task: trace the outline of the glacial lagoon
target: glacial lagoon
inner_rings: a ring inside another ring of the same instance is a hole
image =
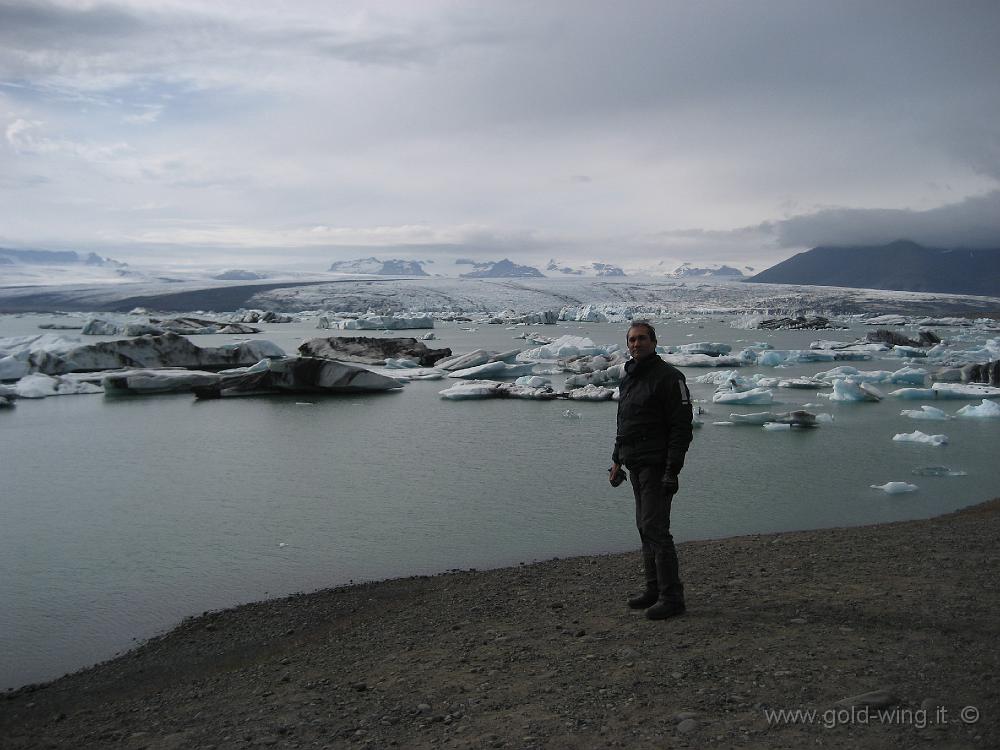
[[[0,533],[0,629],[6,645],[0,657],[0,688],[56,677],[114,655],[192,615],[262,598],[373,579],[520,564],[552,557],[622,551],[637,547],[630,487],[611,488],[605,480],[614,430],[615,403],[501,400],[449,402],[437,395],[455,380],[411,382],[398,392],[332,397],[275,396],[199,401],[188,395],[111,398],[85,394],[26,401],[0,415],[3,468]],[[673,532],[679,541],[785,530],[866,524],[938,515],[997,495],[996,448],[1000,419],[913,420],[899,413],[928,403],[952,414],[971,401],[904,401],[889,397],[878,403],[831,403],[811,390],[776,389],[773,406],[728,406],[710,402],[716,386],[693,382],[708,369],[685,368],[693,396],[704,408],[674,505]],[[727,316],[672,319],[657,326],[661,345],[715,340],[740,347],[766,341],[778,349],[806,349],[814,339],[854,340],[872,329],[859,324],[846,331],[769,331],[732,328]],[[505,350],[529,345],[513,338],[526,329],[447,322],[436,325],[434,346],[449,346],[456,354],[478,348]],[[729,414],[797,409],[809,402],[809,411],[833,414],[833,421],[811,430],[768,431],[751,425],[721,426]],[[846,363],[864,370],[900,368],[905,360],[881,355],[872,361],[743,368],[743,374],[808,375]],[[623,343],[622,324],[564,323],[529,328],[547,336],[585,335],[599,344]],[[291,353],[302,339],[326,334],[311,320],[266,327],[262,335]],[[51,316],[0,317],[0,336],[32,334]],[[944,447],[892,441],[893,435],[918,430],[950,436]],[[918,485],[916,491],[892,496],[870,487],[896,481]],[[966,472],[960,476],[915,476],[914,469],[939,465]],[[192,336],[198,345],[220,345],[230,336]],[[967,329],[933,329],[944,338],[967,336],[976,339]],[[697,603],[698,579],[689,575],[690,601]]]

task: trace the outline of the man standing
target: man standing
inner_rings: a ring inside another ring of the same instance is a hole
[[[678,559],[670,530],[670,512],[672,500],[679,487],[678,479],[692,435],[692,405],[684,374],[656,355],[656,335],[653,326],[645,321],[634,321],[627,331],[627,345],[632,358],[625,366],[625,376],[620,384],[617,420],[617,433],[612,458],[611,480],[613,484],[623,464],[628,468],[636,504],[636,521],[641,539],[646,588],[642,593],[629,600],[629,608],[647,608],[646,617],[657,621],[681,614],[685,611],[684,591],[679,575]]]

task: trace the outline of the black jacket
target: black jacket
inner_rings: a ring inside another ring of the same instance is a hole
[[[683,466],[685,454],[692,439],[692,405],[684,374],[654,353],[643,359],[629,361],[625,367],[625,375],[620,385],[617,418],[617,432],[612,461],[632,468],[642,465],[665,463],[667,473],[678,474]]]

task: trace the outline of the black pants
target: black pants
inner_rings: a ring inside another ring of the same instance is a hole
[[[661,482],[665,469],[665,464],[649,464],[629,468],[631,482],[636,504],[636,524],[641,537],[643,553],[666,554],[676,559],[676,552],[670,529],[670,513],[673,495],[664,491]]]

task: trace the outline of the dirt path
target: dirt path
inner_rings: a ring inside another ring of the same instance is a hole
[[[997,551],[1000,526],[1000,499],[940,518],[868,527],[753,536],[682,544],[680,552],[688,593],[689,614],[667,622],[651,623],[622,604],[639,579],[638,554],[565,559],[516,568],[380,582],[263,602],[187,620],[174,630],[117,659],[39,687],[0,696],[0,747],[11,748],[486,747],[534,748],[662,747],[996,747],[1000,746],[1000,593]],[[843,699],[879,690],[885,693],[868,698],[885,709],[835,704]],[[767,711],[815,710],[809,715],[768,719]],[[962,721],[962,708],[979,710],[978,722]]]

